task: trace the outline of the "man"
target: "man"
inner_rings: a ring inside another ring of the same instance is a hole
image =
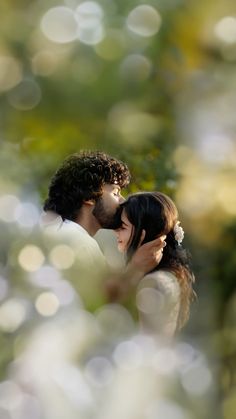
[[[44,206],[44,211],[53,211],[61,216],[63,220],[70,220],[84,227],[92,237],[99,228],[113,228],[114,218],[118,205],[123,199],[120,194],[121,189],[129,184],[130,176],[127,166],[123,163],[101,152],[82,152],[82,153],[71,155],[64,161],[53,177],[49,189],[49,194]]]
[[[91,272],[100,271],[106,269],[106,261],[96,241],[93,237],[100,228],[115,229],[117,225],[117,212],[119,205],[124,199],[121,194],[121,190],[129,184],[130,174],[126,164],[102,152],[82,152],[70,156],[64,161],[52,178],[47,199],[44,205],[45,214],[43,218],[43,225],[50,230],[56,232],[56,236],[62,243],[66,240],[72,243],[80,260],[80,266],[86,267],[87,277]],[[164,236],[140,247],[132,259],[127,269],[128,276],[137,278],[152,270],[161,257],[164,244]]]

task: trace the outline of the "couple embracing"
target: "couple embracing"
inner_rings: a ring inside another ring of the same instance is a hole
[[[194,295],[192,287],[194,276],[190,269],[188,254],[181,244],[184,234],[183,230],[179,224],[177,208],[171,199],[166,195],[160,192],[141,192],[130,195],[126,201],[122,196],[121,191],[130,183],[130,174],[126,164],[102,152],[83,152],[68,157],[62,164],[52,178],[47,199],[44,206],[45,213],[43,217],[44,228],[53,232],[62,244],[68,237],[77,250],[80,265],[85,267],[86,277],[82,275],[78,276],[79,288],[90,288],[90,294],[96,294],[96,288],[90,287],[89,280],[99,269],[107,278],[112,277],[112,273],[98,244],[93,237],[100,228],[114,230],[117,240],[118,249],[125,254],[126,266],[115,286],[113,281],[107,281],[110,299],[120,299],[130,292],[135,293],[137,310],[142,324],[146,330],[171,336],[181,329],[188,319],[190,303]]]

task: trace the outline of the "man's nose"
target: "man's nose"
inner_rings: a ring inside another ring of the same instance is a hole
[[[125,198],[121,195],[120,194],[119,200],[119,204],[123,203],[125,200]]]

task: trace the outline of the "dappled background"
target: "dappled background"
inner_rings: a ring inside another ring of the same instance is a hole
[[[1,249],[0,270],[0,353],[0,419],[109,418],[154,419],[163,415],[168,419],[234,417],[236,408],[235,282],[236,276],[236,121],[236,6],[234,0],[215,1],[179,0],[115,0],[84,1],[74,0],[1,0],[0,51],[0,243]],[[70,280],[69,270],[74,262],[74,255],[69,247],[49,249],[34,232],[51,175],[64,157],[82,149],[103,150],[127,162],[132,175],[132,181],[125,194],[139,190],[160,190],[171,195],[177,203],[186,235],[185,243],[191,250],[199,300],[194,306],[190,322],[173,353],[155,347],[154,342],[132,337],[136,332],[136,322],[125,307],[103,305],[94,312],[81,311],[82,303]],[[177,389],[163,399],[160,390],[163,376],[172,390],[174,382]],[[129,407],[122,409],[117,400],[119,395]],[[52,377],[46,376],[50,368]]]

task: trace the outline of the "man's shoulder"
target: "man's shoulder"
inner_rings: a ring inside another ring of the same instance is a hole
[[[40,221],[39,223],[41,228],[43,231],[49,229],[54,229],[55,231],[59,229],[62,225],[63,224],[63,220],[61,216],[52,211],[46,211],[41,214]]]
[[[98,263],[99,265],[106,266],[106,261],[104,256],[96,240],[88,234],[88,232],[80,225],[72,221],[68,220],[64,220],[56,214],[47,214],[47,213],[42,216],[41,228],[44,236],[55,245],[61,244],[65,245],[65,244],[72,248],[75,254],[79,261],[91,266],[95,264],[93,263]]]
[[[66,235],[67,233],[71,235],[72,233],[72,237],[80,236],[82,236],[80,235],[87,236],[93,240],[82,226],[72,221],[67,219],[63,220],[61,216],[51,211],[49,211],[42,214],[40,224],[42,230],[46,232],[57,233],[57,235]]]

